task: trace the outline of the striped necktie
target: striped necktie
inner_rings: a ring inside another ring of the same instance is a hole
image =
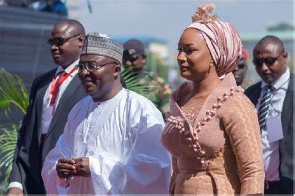
[[[271,92],[273,89],[274,88],[270,85],[266,85],[268,86],[265,86],[265,92],[261,100],[260,105],[258,112],[258,119],[260,126],[260,131],[265,130],[266,122],[266,117],[268,113],[270,104],[271,102]]]

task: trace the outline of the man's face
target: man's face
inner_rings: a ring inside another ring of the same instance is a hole
[[[277,44],[266,40],[254,48],[253,55],[253,63],[255,66],[257,72],[263,81],[267,83],[267,84],[271,84],[274,82],[286,71],[287,67],[286,63],[287,59],[287,53],[282,51],[282,50]]]
[[[138,55],[126,56],[124,54],[123,59],[123,64],[125,69],[134,71],[135,72],[140,72],[144,70],[146,65],[146,57],[145,55],[137,54]]]
[[[235,78],[236,82],[237,85],[240,86],[241,86],[244,80],[247,70],[247,68],[246,59],[241,59],[240,63],[237,65],[236,69],[232,71],[233,74]]]
[[[96,55],[81,55],[80,60],[78,66],[78,75],[88,95],[92,96],[94,101],[99,102],[107,100],[110,93],[112,89],[115,84],[115,80],[120,76],[120,65],[114,60],[109,58]]]
[[[67,24],[65,22],[54,27],[54,29],[52,30],[50,39],[48,41],[53,60],[54,60],[55,64],[59,65],[65,68],[66,67],[75,61],[80,58],[81,47],[83,44],[84,39],[82,35],[78,33],[75,29],[71,27]]]

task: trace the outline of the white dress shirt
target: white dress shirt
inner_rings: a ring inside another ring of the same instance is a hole
[[[265,130],[262,130],[262,143],[264,164],[265,176],[265,180],[270,181],[280,181],[279,174],[279,167],[280,161],[279,163],[280,158],[279,153],[279,142],[283,137],[283,133],[281,119],[283,104],[286,94],[290,79],[290,71],[288,67],[286,72],[276,81],[271,85],[275,88],[272,92],[271,105],[270,103],[269,111],[266,118],[266,126]],[[262,90],[256,107],[257,111],[258,111],[262,97],[265,92],[265,86],[269,84],[264,83],[263,81],[261,86]]]

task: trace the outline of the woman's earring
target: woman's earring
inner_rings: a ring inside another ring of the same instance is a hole
[[[214,66],[213,61],[211,61],[209,65],[208,73],[210,73],[211,68]]]

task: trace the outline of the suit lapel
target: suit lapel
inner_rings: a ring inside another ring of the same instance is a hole
[[[289,85],[287,90],[285,99],[283,105],[281,120],[282,119],[283,132],[285,136],[285,133],[288,129],[289,122],[293,120],[294,119],[291,119],[292,114],[293,110],[292,111],[293,105],[293,95],[294,91],[293,86],[293,75],[291,72],[290,78]]]
[[[73,96],[74,95],[76,90],[81,84],[81,82],[77,75],[75,75],[73,79],[68,86],[64,92],[60,100],[59,101],[58,105],[54,114],[48,131],[47,134],[48,136],[52,131],[54,129],[52,129],[57,122],[60,117],[61,114],[66,105],[70,103],[71,101],[71,96]]]
[[[249,93],[249,98],[254,105],[256,106],[258,102],[259,97],[262,89],[261,88],[261,83],[263,82],[260,82],[256,84],[256,86],[251,93],[250,95]]]

